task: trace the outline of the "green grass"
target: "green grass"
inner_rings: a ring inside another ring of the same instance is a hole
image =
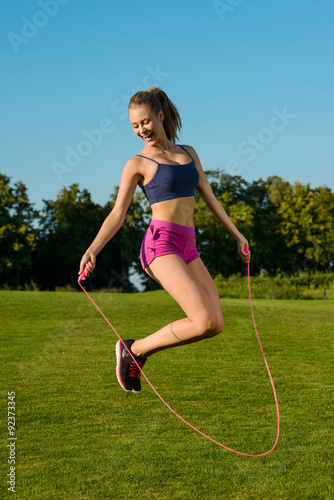
[[[16,458],[16,499],[181,499],[333,499],[332,481],[333,433],[333,337],[334,309],[331,301],[288,301],[254,300],[254,311],[261,340],[275,383],[281,412],[281,434],[276,450],[263,458],[247,458],[228,452],[196,433],[172,415],[143,380],[141,395],[125,394],[116,381],[114,348],[117,337],[83,293],[21,292],[4,292],[0,293],[1,327],[1,396],[0,407],[1,455],[1,498],[7,498],[6,475],[9,471],[7,441],[7,391],[15,391],[17,427]],[[226,445],[246,453],[262,453],[272,448],[276,434],[276,412],[273,394],[252,324],[248,301],[243,299],[222,299],[226,326],[223,334],[210,340],[158,353],[146,363],[145,372],[155,387],[173,408],[201,430]],[[180,317],[180,308],[162,291],[131,295],[95,293],[94,298],[121,336],[139,338]]]

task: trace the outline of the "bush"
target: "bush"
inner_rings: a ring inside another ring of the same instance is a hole
[[[297,276],[288,276],[279,274],[274,277],[270,277],[263,275],[251,277],[251,293],[253,298],[262,299],[315,299],[334,298],[334,274],[329,272],[317,272],[310,275],[307,273],[301,273]],[[214,280],[220,297],[239,298],[248,298],[248,285],[247,276],[241,276],[240,273],[226,278],[219,274]],[[323,290],[326,291],[324,295]]]

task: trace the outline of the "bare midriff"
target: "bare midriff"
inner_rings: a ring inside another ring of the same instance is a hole
[[[188,197],[178,198],[159,202],[152,205],[152,219],[165,221],[190,227],[194,225],[194,216],[195,199],[193,195]]]

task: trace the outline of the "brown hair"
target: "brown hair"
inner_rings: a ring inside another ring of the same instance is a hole
[[[132,107],[146,106],[157,115],[161,109],[164,115],[163,125],[167,138],[174,144],[178,138],[177,132],[181,130],[182,125],[180,116],[176,107],[167,96],[166,93],[159,88],[151,87],[146,91],[142,91],[138,92],[132,96],[129,102],[129,109]]]

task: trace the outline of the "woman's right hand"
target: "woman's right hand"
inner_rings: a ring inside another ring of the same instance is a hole
[[[80,263],[80,268],[78,274],[80,276],[85,269],[85,276],[83,280],[90,275],[93,271],[95,267],[96,260],[96,256],[92,253],[90,252],[86,252],[83,256]]]

